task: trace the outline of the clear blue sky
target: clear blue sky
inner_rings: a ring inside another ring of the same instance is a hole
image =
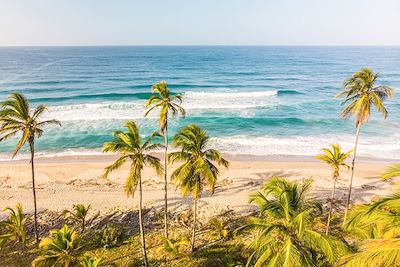
[[[176,45],[210,45],[214,44],[225,45],[400,45],[400,0],[0,0],[0,45]]]

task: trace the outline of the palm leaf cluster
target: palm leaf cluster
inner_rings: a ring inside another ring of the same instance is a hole
[[[387,197],[382,198],[370,204],[356,206],[349,215],[349,219],[346,225],[346,229],[352,233],[360,239],[360,246],[357,252],[344,257],[341,262],[345,266],[400,266],[400,191],[397,192]]]
[[[4,211],[9,213],[8,219],[0,222],[0,250],[7,241],[11,240],[16,241],[22,244],[25,244],[27,239],[26,226],[28,219],[23,212],[22,205],[18,203],[15,210],[9,207],[5,208]]]
[[[338,257],[347,251],[347,245],[329,236],[324,235],[313,229],[314,223],[314,217],[321,212],[321,206],[311,198],[310,194],[311,180],[306,180],[302,183],[298,182],[291,182],[284,178],[275,177],[265,183],[263,190],[252,194],[249,201],[257,205],[260,213],[260,217],[251,217],[248,224],[238,229],[252,232],[255,238],[247,248],[251,253],[246,266],[316,266],[320,263],[325,262],[331,264],[335,263]]]

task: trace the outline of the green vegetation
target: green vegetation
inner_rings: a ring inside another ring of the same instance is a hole
[[[8,212],[9,216],[8,220],[0,222],[0,226],[4,233],[0,233],[0,250],[7,241],[11,240],[16,241],[22,244],[26,244],[26,234],[27,236],[26,229],[27,219],[24,214],[21,204],[17,203],[16,210],[9,207],[5,208],[4,211]]]
[[[73,205],[73,207],[72,211],[68,210],[63,210],[62,214],[66,220],[71,220],[79,224],[81,229],[81,233],[84,233],[86,227],[92,223],[100,214],[98,213],[92,217],[91,218],[87,218],[89,212],[91,208],[91,205],[85,206],[82,204],[75,204],[77,205]]]

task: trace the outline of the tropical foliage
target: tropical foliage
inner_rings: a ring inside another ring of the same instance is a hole
[[[100,214],[101,213],[98,213],[92,217],[91,218],[87,218],[89,212],[91,208],[91,205],[86,206],[82,204],[75,204],[77,205],[73,205],[73,207],[72,211],[68,210],[64,210],[62,214],[66,220],[72,220],[79,224],[80,224],[81,232],[82,234],[85,230],[86,226],[90,225]]]
[[[341,167],[349,168],[345,161],[350,155],[352,151],[346,152],[342,152],[340,145],[336,144],[332,144],[331,149],[327,148],[322,148],[322,154],[316,156],[316,158],[328,164],[331,168],[333,172],[332,175],[332,182],[333,180],[332,191],[330,201],[329,210],[326,229],[326,235],[328,235],[332,213],[334,200],[335,200],[336,184],[340,174]]]
[[[18,203],[15,210],[9,207],[5,208],[4,211],[9,213],[8,219],[0,222],[0,229],[3,229],[0,232],[0,249],[8,240],[12,240],[24,244],[26,243],[27,236],[26,229],[26,225],[28,220],[24,214],[22,207],[20,203]]]
[[[36,241],[37,243],[39,239],[37,225],[37,210],[36,197],[35,178],[34,165],[35,143],[35,138],[39,138],[43,135],[45,126],[55,124],[61,126],[60,122],[54,119],[41,121],[40,118],[47,109],[46,105],[39,105],[31,111],[28,101],[22,94],[14,93],[10,95],[10,97],[1,104],[0,115],[0,142],[10,138],[20,133],[21,137],[18,142],[14,151],[12,157],[16,156],[22,147],[28,142],[31,154],[31,158],[30,160],[32,172],[32,183],[34,206],[34,226]]]
[[[70,228],[65,224],[60,230],[52,230],[49,237],[45,238],[40,242],[39,247],[41,251],[41,255],[34,260],[32,264],[33,266],[40,267],[54,266],[65,267],[75,266],[79,263],[80,257],[82,253],[82,249],[81,240],[78,233]]]
[[[315,223],[314,219],[321,211],[319,203],[315,202],[310,195],[311,179],[305,180],[301,183],[297,181],[291,182],[284,178],[276,177],[266,182],[262,191],[256,192],[250,196],[250,202],[258,206],[261,217],[253,217],[249,219],[248,224],[238,229],[253,232],[255,238],[248,248],[251,254],[248,260],[247,266],[316,266],[324,262],[327,264],[334,264],[339,256],[347,252],[347,248],[346,244],[331,237],[322,234],[314,229]]]
[[[193,252],[195,248],[195,242],[198,199],[201,197],[204,187],[208,187],[210,193],[213,194],[215,189],[215,185],[220,172],[216,164],[226,167],[229,165],[228,161],[223,158],[218,150],[214,149],[208,147],[209,137],[208,133],[195,124],[190,124],[179,131],[174,137],[173,142],[173,146],[180,149],[180,151],[169,153],[169,159],[172,163],[177,162],[184,162],[172,173],[171,177],[172,181],[180,188],[183,196],[186,197],[190,192],[194,201],[193,210],[194,217],[193,222],[191,248]]]
[[[360,247],[356,253],[348,255],[342,259],[341,263],[345,266],[400,266],[400,191],[397,192],[387,197],[382,198],[370,204],[356,206],[349,215],[349,219],[346,225],[346,229],[355,235],[360,239]]]
[[[152,143],[153,139],[156,134],[154,134],[142,141],[137,125],[132,121],[128,121],[125,125],[127,132],[119,131],[115,131],[113,134],[113,140],[104,144],[103,149],[104,152],[115,152],[119,154],[119,158],[112,164],[105,169],[104,177],[108,177],[109,173],[119,168],[127,162],[129,161],[130,167],[130,172],[125,184],[125,193],[129,196],[133,197],[138,185],[139,189],[139,224],[144,262],[145,266],[148,266],[144,233],[142,213],[143,204],[142,195],[142,171],[145,165],[154,169],[158,174],[162,174],[162,167],[158,158],[150,154],[150,153],[161,146],[158,144]]]
[[[185,117],[185,112],[184,108],[179,105],[182,103],[182,96],[179,94],[172,95],[165,81],[152,85],[152,92],[158,95],[152,95],[147,101],[145,106],[149,108],[145,115],[146,117],[153,109],[160,109],[159,124],[160,130],[164,137],[164,145],[165,149],[164,154],[164,234],[168,239],[168,175],[167,171],[168,139],[168,117],[170,113],[173,117],[180,113]]]
[[[355,73],[344,82],[344,90],[335,97],[345,97],[345,100],[341,104],[346,106],[340,115],[345,118],[351,115],[355,116],[356,131],[356,135],[353,158],[351,166],[351,172],[348,195],[347,198],[343,223],[345,225],[351,197],[352,186],[354,175],[354,171],[358,142],[361,126],[369,120],[371,114],[371,110],[373,107],[386,118],[388,114],[388,112],[383,102],[388,98],[391,98],[394,94],[393,89],[385,85],[376,85],[379,74],[374,72],[369,68],[366,67]]]

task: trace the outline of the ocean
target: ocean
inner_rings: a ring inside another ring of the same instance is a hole
[[[12,92],[24,93],[30,100],[32,106],[44,103],[50,107],[44,118],[54,118],[62,121],[62,127],[49,127],[42,138],[37,141],[38,156],[99,154],[103,143],[111,139],[111,132],[121,128],[125,120],[135,120],[140,126],[144,136],[158,129],[157,113],[153,113],[148,118],[144,118],[144,103],[150,95],[151,85],[165,79],[173,93],[183,93],[183,105],[187,112],[187,118],[170,119],[170,130],[171,136],[187,123],[196,123],[209,131],[212,145],[229,154],[269,155],[316,155],[321,148],[333,143],[339,143],[346,149],[352,149],[355,134],[354,119],[340,119],[341,100],[334,98],[341,91],[344,80],[363,67],[368,66],[381,74],[379,82],[391,86],[398,92],[400,87],[400,47],[296,47],[250,46],[134,46],[121,47],[0,47],[0,100],[2,101]],[[390,114],[386,120],[376,113],[362,129],[360,140],[359,155],[395,159],[400,159],[400,94],[386,103]],[[0,144],[0,158],[9,160],[16,138]],[[28,151],[26,146],[23,153]]]

